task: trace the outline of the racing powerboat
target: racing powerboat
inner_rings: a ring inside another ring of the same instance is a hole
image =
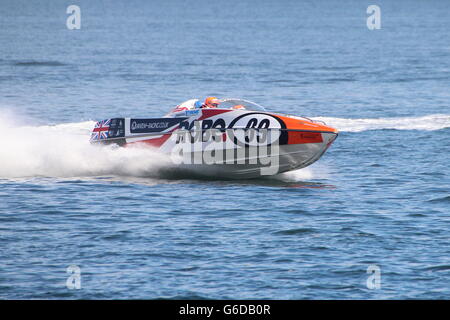
[[[247,179],[268,175],[272,175],[306,167],[319,159],[338,136],[338,131],[322,122],[303,117],[268,112],[264,107],[250,101],[241,99],[222,99],[216,108],[207,108],[197,100],[191,99],[179,105],[162,118],[112,118],[97,122],[92,132],[90,142],[96,144],[116,144],[123,147],[140,146],[155,148],[159,152],[170,156],[174,168],[185,170],[206,176]]]

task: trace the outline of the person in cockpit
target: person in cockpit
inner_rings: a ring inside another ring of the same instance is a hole
[[[204,102],[202,106],[199,108],[217,108],[219,106],[220,102],[218,98],[214,97],[207,97]]]

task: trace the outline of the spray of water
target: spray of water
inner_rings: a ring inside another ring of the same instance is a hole
[[[315,117],[314,120],[320,120],[325,122],[329,125],[336,128],[342,132],[358,132],[372,130],[388,129],[405,130],[419,130],[430,131],[439,130],[447,128],[450,128],[450,115],[442,114],[435,114],[418,117],[404,117],[382,118],[351,119],[344,118],[322,117]]]
[[[169,163],[169,159],[165,156],[150,148],[138,147],[122,148],[111,145],[106,146],[94,145],[89,144],[89,136],[95,122],[91,121],[62,124],[51,126],[34,126],[20,125],[14,117],[4,115],[0,117],[0,178],[35,177],[39,176],[52,177],[72,177],[110,175],[145,176],[151,176],[157,174],[159,170]]]
[[[289,182],[304,181],[315,179],[326,179],[329,177],[329,173],[328,169],[325,165],[321,164],[315,164],[311,166],[306,168],[305,168],[287,172],[277,175],[276,179]]]

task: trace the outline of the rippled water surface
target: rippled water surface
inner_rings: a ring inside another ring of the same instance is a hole
[[[382,11],[382,30],[368,31],[366,24],[368,1],[329,2],[283,1],[177,1],[168,2],[130,1],[72,1],[82,9],[81,30],[66,29],[66,3],[50,1],[1,1],[0,19],[0,298],[67,298],[98,299],[199,298],[330,299],[417,298],[450,298],[450,166],[450,3],[446,1],[377,1]],[[338,139],[322,158],[309,168],[269,178],[243,181],[204,179],[160,173],[166,160],[149,149],[94,148],[87,141],[95,120],[117,116],[159,117],[181,101],[208,95],[246,98],[266,106],[269,110],[317,118],[341,130]],[[81,290],[68,290],[66,268],[73,264],[81,269]],[[367,289],[368,267],[375,264],[381,271],[381,289]]]

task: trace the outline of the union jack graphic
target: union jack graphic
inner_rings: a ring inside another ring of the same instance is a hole
[[[111,121],[111,119],[106,119],[108,120],[105,120],[97,122],[95,126],[91,135],[91,140],[101,140],[106,139],[108,138],[108,134],[109,128]]]

